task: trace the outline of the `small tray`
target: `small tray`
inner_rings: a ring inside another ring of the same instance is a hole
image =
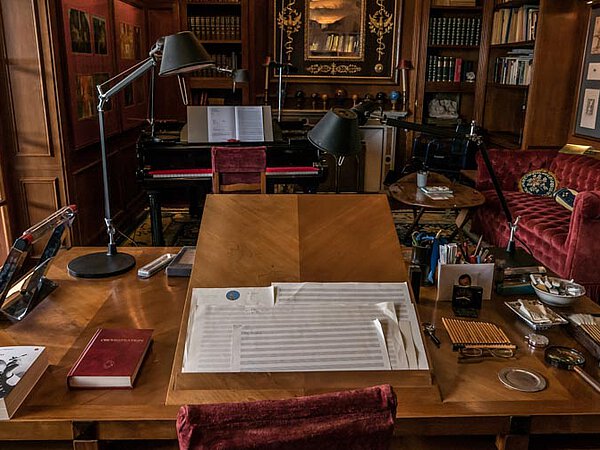
[[[165,271],[167,276],[180,277],[187,277],[191,276],[192,267],[195,258],[196,246],[184,246],[166,268]]]
[[[516,301],[512,301],[508,302],[504,302],[506,306],[510,309],[515,313],[531,328],[537,331],[546,330],[556,326],[564,325],[569,322],[565,318],[558,314],[546,305],[544,305],[546,310],[549,312],[553,321],[552,323],[545,323],[541,324],[533,322],[527,317],[523,315],[519,308],[519,303]],[[538,302],[540,300],[535,300]]]

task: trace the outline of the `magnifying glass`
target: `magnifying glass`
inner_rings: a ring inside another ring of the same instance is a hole
[[[575,371],[579,375],[591,386],[598,392],[600,393],[600,383],[581,368],[585,363],[585,358],[583,354],[576,350],[571,348],[560,346],[553,346],[546,349],[545,354],[545,359],[547,363],[555,367],[562,369]]]

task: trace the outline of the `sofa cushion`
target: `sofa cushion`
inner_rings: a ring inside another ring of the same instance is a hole
[[[556,203],[552,197],[535,196],[520,192],[504,192],[508,206],[514,218],[520,216],[517,236],[527,244],[536,259],[543,261],[545,266],[552,271],[560,275],[564,267],[567,255],[566,240],[569,230],[571,212]],[[497,246],[505,246],[509,235],[508,227],[497,196],[494,190],[482,191],[487,201],[477,212],[477,218],[480,223],[485,223],[484,230],[485,239]]]
[[[600,189],[600,160],[592,157],[581,155],[576,155],[559,153],[552,162],[550,169],[558,178],[560,187],[567,187],[580,192],[598,190]]]
[[[545,169],[537,169],[528,172],[521,177],[518,185],[519,191],[533,195],[548,196],[552,196],[556,190],[557,186],[557,178],[553,173]]]

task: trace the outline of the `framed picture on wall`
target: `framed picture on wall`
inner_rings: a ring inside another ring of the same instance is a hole
[[[77,149],[97,143],[99,139],[98,116],[98,97],[96,86],[115,74],[115,65],[113,56],[114,46],[112,36],[112,21],[110,15],[109,1],[62,0],[63,18],[68,84],[69,105],[73,145]],[[121,128],[117,108],[113,108],[112,100],[105,107],[105,128],[107,135],[118,133]]]
[[[292,68],[286,76],[291,79],[320,82],[334,79],[349,82],[365,82],[376,79],[378,83],[396,83],[398,75],[397,67],[400,44],[400,32],[402,0],[338,0],[333,2],[320,0],[285,0],[274,2],[274,30],[276,58]]]
[[[579,90],[577,106],[577,114],[575,124],[575,134],[584,137],[600,139],[600,118],[598,112],[600,97],[600,7],[595,6],[591,10],[589,22]]]

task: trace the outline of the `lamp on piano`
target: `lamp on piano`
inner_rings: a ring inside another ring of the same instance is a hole
[[[307,137],[310,142],[320,150],[324,152],[332,155],[336,158],[335,189],[336,193],[340,193],[340,188],[339,183],[341,168],[347,156],[358,155],[361,149],[361,139],[357,113],[351,110],[338,107],[334,107],[328,111],[324,117],[308,132]]]
[[[135,258],[127,253],[118,253],[115,238],[116,231],[112,223],[112,217],[110,205],[109,184],[107,162],[107,155],[104,124],[104,112],[106,103],[115,95],[147,72],[152,71],[159,61],[161,62],[159,75],[180,75],[187,72],[213,67],[214,63],[204,48],[190,31],[185,31],[158,39],[146,59],[108,80],[104,83],[96,86],[98,91],[98,111],[102,165],[104,205],[104,219],[109,240],[107,251],[89,254],[74,259],[68,263],[68,270],[71,275],[84,278],[102,278],[116,275],[129,271],[135,264]],[[151,93],[150,109],[152,129],[154,127],[153,108],[153,97]],[[154,84],[152,77],[151,88],[153,93]]]

